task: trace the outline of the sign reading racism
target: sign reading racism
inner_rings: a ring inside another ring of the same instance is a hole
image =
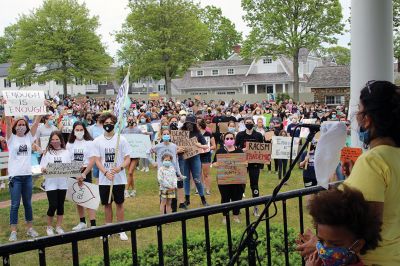
[[[189,131],[179,130],[172,130],[171,133],[171,141],[179,147],[185,148],[184,149],[183,158],[186,159],[196,156],[200,152],[196,145],[197,143],[197,138],[195,137],[189,138]]]
[[[270,164],[271,156],[271,143],[246,142],[246,148],[247,162],[249,163]]]
[[[245,153],[231,153],[227,154],[217,154],[217,160],[218,164],[217,169],[217,181],[218,185],[241,184],[246,184],[247,178],[247,164],[246,157],[247,157]]]
[[[98,209],[100,203],[99,186],[91,183],[83,182],[81,186],[79,184],[77,180],[69,177],[68,182],[68,188],[66,196],[67,200],[69,200],[80,206],[91,209],[96,210]]]
[[[291,141],[292,137],[273,136],[272,139],[272,149],[271,158],[276,159],[290,159]],[[294,159],[296,156],[298,152],[299,142],[300,138],[294,138],[293,147],[292,159]]]
[[[27,91],[21,90],[15,91],[7,90],[3,92],[3,96],[5,101],[4,110],[6,116],[15,116],[36,115],[41,115],[46,114],[45,96],[43,91]]]
[[[83,162],[75,162],[71,163],[49,163],[46,168],[46,172],[44,175],[45,178],[49,178],[68,177],[75,177],[80,175],[81,174],[81,170],[83,166]]]
[[[148,153],[149,155],[151,147],[151,143],[149,135],[139,134],[123,134],[123,135],[131,146],[131,151],[132,151],[130,155],[131,158],[148,158]]]

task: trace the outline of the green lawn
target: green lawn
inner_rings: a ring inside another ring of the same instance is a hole
[[[137,197],[127,199],[125,203],[125,220],[131,220],[156,215],[159,213],[159,206],[158,187],[155,170],[152,170],[148,173],[136,172],[137,178]],[[72,265],[72,260],[71,245],[65,245],[46,249],[46,256],[48,265]],[[35,226],[40,235],[45,235],[47,200],[41,200],[33,203]],[[79,242],[79,248],[80,260],[88,256],[97,255],[102,255],[102,246],[100,238]],[[269,195],[278,182],[277,176],[264,170],[261,174],[260,181],[260,191],[261,195]],[[137,236],[139,249],[145,247],[151,243],[157,243],[156,232],[156,228],[150,228],[137,231]],[[38,265],[38,255],[36,251],[11,256],[11,265]],[[9,208],[4,209],[0,209],[0,243],[7,243],[9,235]],[[76,213],[75,206],[69,202],[65,203],[66,214],[64,217],[64,230],[69,231],[79,220]],[[180,238],[181,232],[180,223],[175,223],[163,227],[163,237],[164,243]],[[288,200],[288,223],[297,231],[299,226],[298,215],[298,200]],[[303,187],[301,171],[297,169],[292,174],[290,181],[283,187],[283,191],[291,190]],[[188,234],[199,232],[203,232],[203,219],[188,220],[187,226]],[[211,205],[220,203],[220,198],[217,186],[215,180],[215,174],[212,170],[213,182],[212,195],[206,197]],[[110,244],[110,252],[117,249],[130,247],[130,241],[123,242],[117,237],[112,237]],[[210,224],[211,230],[225,227],[221,221],[221,215],[214,215],[210,217]],[[191,208],[201,208],[201,202],[198,196],[193,194],[191,198]],[[271,222],[282,225],[282,219],[281,204],[278,203],[278,215],[272,219]],[[97,213],[97,222],[100,226],[104,221],[104,213],[102,208],[100,207]],[[235,229],[244,229],[245,223],[244,211],[242,211],[242,224],[232,224]],[[25,239],[23,225],[20,223],[19,239]],[[20,222],[23,221],[23,209],[21,205],[20,216]],[[306,214],[305,219],[305,223],[310,226],[310,219]],[[247,197],[252,196],[248,187],[245,193]]]

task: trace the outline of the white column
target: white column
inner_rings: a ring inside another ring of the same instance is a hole
[[[258,91],[257,85],[256,83],[255,86],[254,94],[258,94],[258,92],[257,89]]]
[[[276,95],[276,85],[274,82],[273,87],[273,94]]]
[[[392,0],[351,0],[351,7],[352,12],[351,23],[351,95],[349,112],[350,116],[358,110],[359,97],[361,90],[369,80],[384,80],[393,82],[394,76],[393,61],[394,56],[393,47],[393,13]],[[352,121],[352,146],[361,146],[358,139],[357,128],[358,126],[356,121]]]
[[[286,93],[286,84],[282,84],[283,92],[284,93]]]

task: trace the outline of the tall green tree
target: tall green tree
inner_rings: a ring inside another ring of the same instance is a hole
[[[337,42],[336,34],[341,34],[344,26],[341,22],[342,18],[342,9],[339,0],[242,0],[242,6],[246,13],[244,18],[251,30],[248,38],[245,42],[242,51],[243,55],[247,57],[256,57],[266,55],[278,56],[283,55],[290,57],[293,62],[294,85],[293,96],[297,102],[299,99],[299,78],[298,71],[299,61],[298,57],[300,48],[306,48],[310,50],[314,50],[320,47],[322,43],[332,44]]]
[[[211,34],[210,42],[207,46],[207,50],[201,59],[206,61],[226,59],[232,52],[232,47],[242,42],[242,38],[241,33],[238,32],[235,27],[235,24],[227,18],[222,15],[221,9],[213,6],[206,6],[202,11],[201,15],[201,19],[204,24],[206,24]]]
[[[393,0],[393,21],[394,41],[394,53],[395,59],[396,57],[399,63],[397,64],[400,65],[400,0]]]
[[[324,49],[324,54],[327,55],[333,56],[335,60],[337,65],[350,65],[350,61],[351,55],[350,49],[345,47],[339,46],[332,46],[334,47],[329,47]]]
[[[131,64],[131,72],[134,77],[161,77],[165,78],[167,95],[171,96],[171,82],[172,78],[183,72],[195,61],[203,57],[209,43],[210,35],[209,30],[205,24],[201,22],[200,17],[201,9],[188,0],[132,0],[129,4],[130,12],[121,30],[116,35],[117,41],[123,45],[118,54],[120,61],[125,64]]]
[[[0,63],[6,63],[10,61],[11,59],[11,51],[15,43],[17,35],[17,24],[14,24],[9,26],[4,29],[4,35],[0,37]]]
[[[11,55],[12,65],[10,71],[10,78],[17,80],[27,80],[30,82],[40,81],[57,80],[62,81],[64,97],[67,95],[67,84],[77,79],[82,80],[102,80],[108,75],[109,67],[112,61],[111,57],[107,55],[96,30],[99,26],[98,17],[95,16],[91,17],[88,10],[84,4],[80,4],[75,0],[45,0],[42,6],[28,15],[21,16],[18,22],[18,26],[17,37]]]

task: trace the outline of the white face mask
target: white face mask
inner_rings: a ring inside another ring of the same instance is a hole
[[[85,131],[74,131],[74,133],[77,139],[81,140],[82,138],[83,140],[84,132]]]

